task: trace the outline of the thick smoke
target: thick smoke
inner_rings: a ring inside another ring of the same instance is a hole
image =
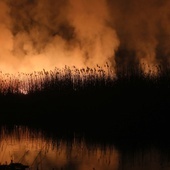
[[[109,1],[112,13],[113,25],[119,38],[120,42],[119,50],[117,51],[117,55],[116,59],[119,69],[122,65],[127,66],[131,65],[135,66],[140,64],[144,67],[146,72],[148,71],[146,67],[149,65],[151,69],[157,71],[151,66],[160,65],[164,67],[168,65],[170,62],[169,58],[170,50],[169,46],[170,44],[170,1],[166,0],[165,1],[153,0],[137,0],[139,1],[132,0],[128,0],[128,2],[125,0],[115,1]]]
[[[129,67],[141,65],[147,71],[146,65],[154,66],[158,64],[164,66],[170,63],[169,55],[170,53],[170,2],[167,0],[162,1],[156,0],[127,0],[78,0],[1,0],[0,5],[1,10],[0,15],[0,70],[7,72],[15,72],[19,71],[30,72],[45,69],[49,70],[55,67],[74,66],[78,67],[102,65],[108,62],[114,69],[118,70],[124,67]]]
[[[1,38],[1,51],[0,55],[2,59],[0,65],[2,70],[9,71],[29,71],[47,69],[52,69],[55,67],[64,67],[65,65],[78,67],[102,65],[111,60],[114,65],[114,55],[119,43],[115,30],[110,25],[111,20],[107,3],[105,0],[60,0],[10,0],[1,2],[1,9],[4,9],[1,15],[3,22],[2,21],[1,32],[3,38]]]

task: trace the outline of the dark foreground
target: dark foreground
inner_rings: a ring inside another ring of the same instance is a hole
[[[24,165],[20,163],[9,163],[11,164],[6,164],[0,165],[0,170],[25,170],[29,168],[29,166],[28,165]]]
[[[35,91],[26,95],[22,94],[16,94],[8,93],[5,95],[0,95],[0,105],[1,109],[0,114],[0,124],[20,124],[29,125],[42,128],[43,129],[51,131],[59,131],[71,134],[75,133],[86,136],[90,138],[94,138],[110,140],[114,139],[115,137],[120,139],[139,138],[163,139],[168,137],[170,126],[170,121],[169,117],[170,111],[170,87],[168,79],[164,78],[160,79],[146,79],[132,76],[130,79],[121,78],[113,83],[108,81],[107,83],[103,80],[96,83],[95,85],[89,84],[82,88],[73,89],[71,84],[66,84],[60,91],[57,87],[52,87],[39,91]]]

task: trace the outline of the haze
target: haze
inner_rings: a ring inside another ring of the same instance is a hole
[[[164,66],[169,64],[170,42],[169,33],[170,35],[170,1],[166,0],[160,2],[159,0],[128,0],[121,0],[48,0],[0,0],[0,70],[9,73],[38,71],[43,69],[50,70],[56,67],[72,66],[81,67],[96,67],[96,64],[103,65],[108,62],[114,70],[124,65],[131,66],[137,65],[138,63],[153,66],[157,64]]]

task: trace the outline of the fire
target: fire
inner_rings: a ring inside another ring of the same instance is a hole
[[[89,80],[94,82],[101,79],[106,81],[109,80],[114,80],[116,77],[114,70],[112,70],[111,66],[110,68],[108,63],[107,63],[103,66],[99,66],[97,63],[96,67],[85,67],[79,68],[75,66],[70,67],[66,65],[62,68],[56,67],[52,70],[46,70],[44,69],[40,71],[36,71],[29,73],[19,72],[16,74],[12,74],[0,72],[0,89],[2,94],[17,93],[27,94],[31,92],[43,91],[46,86],[46,84],[51,85],[56,83],[59,84],[64,81],[65,81],[66,84],[68,80],[70,80],[73,86],[73,90],[77,90],[75,89],[80,86],[84,86]]]
[[[87,67],[96,67],[96,64],[103,65],[107,62],[111,65],[115,73],[117,67],[122,67],[123,63],[129,63],[131,68],[131,62],[132,58],[128,56],[118,56],[124,59],[119,65],[116,61],[116,53],[123,49],[130,51],[134,54],[133,61],[141,63],[144,73],[156,75],[158,71],[155,66],[160,64],[164,65],[169,63],[168,57],[170,53],[169,46],[170,42],[168,37],[170,33],[169,18],[168,19],[170,2],[168,1],[161,3],[155,0],[148,1],[144,0],[134,1],[136,0],[130,0],[128,6],[124,7],[125,0],[119,2],[115,0],[111,1],[101,0],[68,0],[64,1],[56,0],[49,0],[23,1],[2,0],[0,3],[0,63],[0,70],[4,73],[16,74],[19,72],[30,73],[34,71],[49,70],[53,70],[55,67],[62,68],[66,65],[70,67],[75,66],[78,68]]]

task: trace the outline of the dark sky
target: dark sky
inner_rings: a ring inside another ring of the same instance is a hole
[[[0,67],[2,71],[12,72],[19,71],[29,71],[45,69],[53,69],[55,66],[60,67],[67,65],[80,67],[102,65],[109,61],[113,68],[120,67],[126,64],[131,66],[133,64],[142,63],[151,65],[160,64],[164,65],[169,64],[170,44],[170,0],[159,0],[0,0]]]

